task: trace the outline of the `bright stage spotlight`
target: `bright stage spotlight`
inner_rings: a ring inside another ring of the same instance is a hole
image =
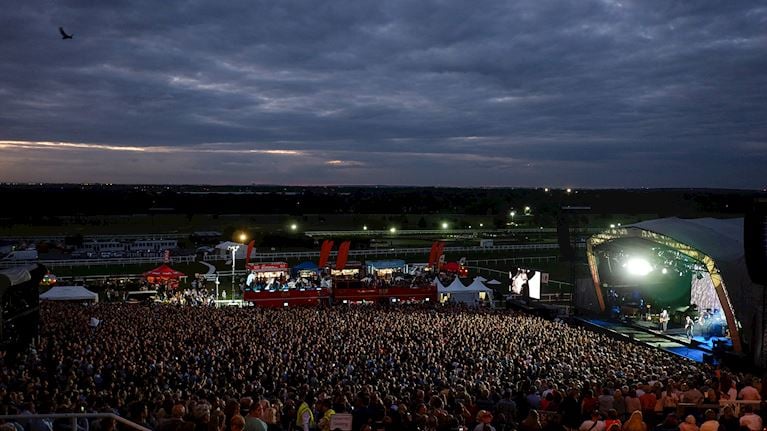
[[[635,275],[644,276],[648,274],[652,271],[652,267],[648,261],[644,259],[640,258],[630,258],[626,264],[626,268],[629,274]]]

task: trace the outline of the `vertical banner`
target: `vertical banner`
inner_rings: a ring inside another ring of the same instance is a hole
[[[439,246],[439,241],[434,241],[431,247],[427,266],[432,267],[433,267],[437,259],[437,250]]]
[[[436,256],[437,261],[438,259],[438,263],[437,267],[440,268],[445,261],[444,251],[446,243],[444,241],[440,241],[437,249]]]
[[[255,240],[251,240],[248,244],[247,247],[245,261],[246,266],[248,265],[250,257],[254,247]]]
[[[170,250],[166,249],[163,254],[163,262],[166,264],[170,263]]]
[[[350,245],[350,241],[344,241],[339,246],[335,269],[340,271],[344,269],[347,262]]]
[[[328,258],[331,250],[333,246],[333,240],[324,240],[322,244],[321,249],[318,265],[320,269],[324,268],[327,263]]]

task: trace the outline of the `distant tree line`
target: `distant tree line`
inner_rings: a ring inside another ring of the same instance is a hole
[[[288,214],[298,216],[309,214],[457,214],[492,216],[495,224],[505,224],[511,209],[520,213],[525,206],[533,207],[533,216],[548,226],[563,206],[588,206],[594,214],[656,214],[660,216],[697,216],[705,214],[742,214],[756,196],[766,197],[766,193],[751,191],[675,189],[645,190],[578,190],[571,193],[556,188],[547,192],[541,189],[490,188],[380,187],[299,187],[253,186],[220,187],[204,186],[54,185],[0,185],[0,197],[5,202],[17,202],[12,205],[5,205],[0,217],[0,225],[27,224],[61,225],[71,223],[92,224],[101,222],[87,217],[96,215],[149,214],[181,214],[190,219],[196,214]],[[418,220],[418,228],[428,228],[425,221]]]

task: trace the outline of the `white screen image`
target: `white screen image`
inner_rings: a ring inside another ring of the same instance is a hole
[[[511,280],[511,292],[518,295],[521,294],[524,287],[528,280],[527,270],[523,269],[518,269],[516,275],[513,276]]]
[[[541,285],[541,274],[539,271],[535,271],[532,276],[528,279],[529,293],[529,297],[533,299],[540,299]]]

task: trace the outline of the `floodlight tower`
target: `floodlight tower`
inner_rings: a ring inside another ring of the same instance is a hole
[[[235,245],[230,245],[228,248],[232,253],[232,298],[234,297],[235,279],[236,252],[240,248],[241,244],[237,244]]]

